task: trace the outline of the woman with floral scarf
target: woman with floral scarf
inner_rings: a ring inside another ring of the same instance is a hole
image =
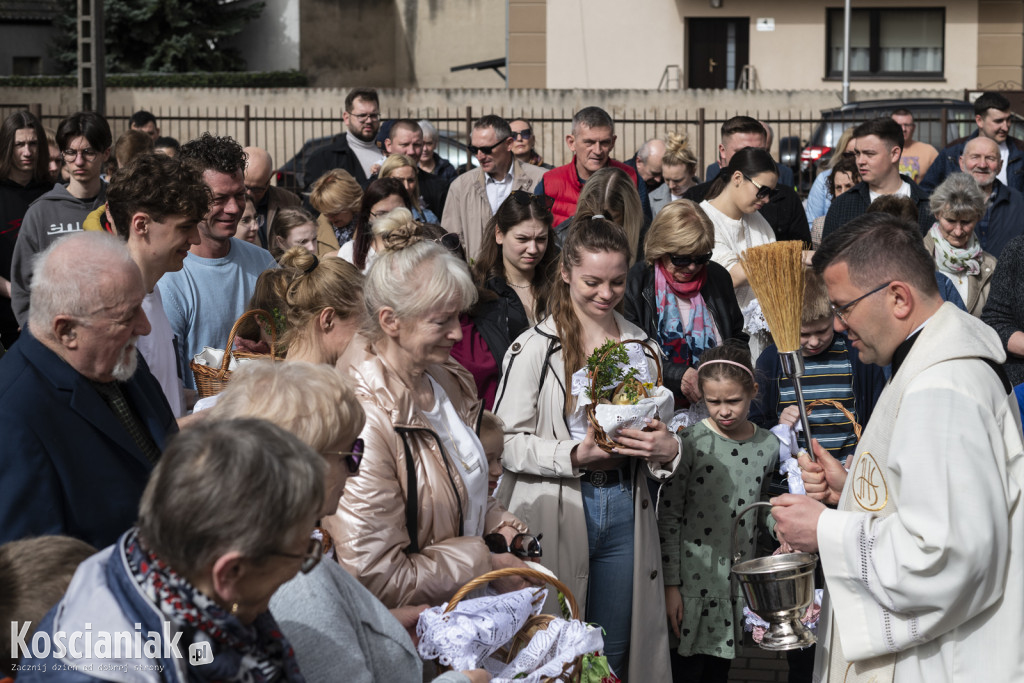
[[[657,214],[646,236],[643,262],[638,262],[628,273],[624,317],[645,330],[650,337],[658,340],[664,355],[663,369],[664,384],[675,393],[677,407],[684,407],[702,398],[696,380],[697,361],[703,351],[731,338],[747,343],[749,337],[743,330],[743,319],[728,270],[710,260],[715,241],[714,226],[701,208],[689,200],[681,199],[668,204]]]
[[[951,280],[964,302],[967,311],[976,317],[980,317],[989,293],[992,277],[996,264],[996,258],[983,250],[975,230],[986,211],[986,199],[973,177],[966,173],[958,173],[950,176],[936,188],[930,199],[930,209],[936,220],[924,239],[925,247],[934,257],[937,269]]]
[[[324,459],[293,435],[260,419],[202,420],[174,437],[151,475],[141,501],[138,525],[79,566],[64,597],[41,622],[36,633],[67,634],[69,648],[49,648],[48,655],[18,677],[19,682],[38,679],[66,681],[119,680],[183,682],[188,681],[303,682],[294,651],[267,608],[274,591],[298,572],[312,570],[321,558],[321,544],[310,536],[324,499]],[[78,631],[86,636],[77,642],[72,636]],[[106,648],[100,642],[109,634]]]

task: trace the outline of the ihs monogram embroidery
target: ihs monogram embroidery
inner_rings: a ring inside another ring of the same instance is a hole
[[[888,499],[888,491],[884,476],[877,462],[869,452],[865,451],[857,457],[853,472],[854,480],[852,490],[855,501],[862,508],[869,511],[877,511],[884,508]]]

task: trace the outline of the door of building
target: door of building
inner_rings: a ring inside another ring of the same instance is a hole
[[[692,18],[688,20],[688,36],[687,83],[689,88],[736,89],[743,67],[747,65],[749,56],[749,18],[705,19]]]

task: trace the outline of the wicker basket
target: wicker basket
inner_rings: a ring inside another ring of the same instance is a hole
[[[275,358],[277,331],[273,318],[267,311],[260,309],[252,309],[242,314],[236,321],[230,331],[225,348],[225,352],[220,367],[197,364],[193,359],[190,364],[200,398],[206,398],[220,393],[227,385],[232,372],[228,369],[232,355],[236,358]],[[246,352],[236,352],[232,350],[237,331],[241,323],[247,319],[261,314],[268,321],[271,332],[271,352],[269,356],[262,356]]]
[[[596,401],[585,406],[585,413],[589,423],[594,430],[595,441],[602,450],[609,452],[620,444],[608,437],[596,418],[596,409],[597,405]],[[643,350],[645,355],[654,360],[658,370],[656,386],[663,386],[662,368],[658,350],[647,340],[629,340],[621,342],[621,345],[634,344],[639,345]],[[601,388],[596,386],[597,377],[596,372],[590,374],[591,390],[591,397],[596,396]],[[624,386],[624,382],[620,382],[612,391],[613,395]],[[644,397],[649,397],[648,392],[640,385]],[[612,349],[608,349],[600,360],[603,360]]]
[[[862,432],[862,427],[857,423],[854,415],[839,402],[831,399],[818,399],[807,403],[807,411],[809,415],[815,407],[827,405],[837,409],[845,415],[850,421],[853,427],[855,436],[859,442]]]
[[[564,599],[560,601],[565,619],[579,618],[579,609],[575,598],[567,586],[551,576],[542,572],[525,567],[513,567],[491,571],[472,580],[459,589],[448,602],[445,612],[451,612],[470,592],[495,580],[512,576],[518,576],[535,582],[552,584]],[[548,614],[532,615],[508,644],[493,654],[498,657],[507,664],[529,643],[534,634],[545,629],[556,617]],[[571,662],[564,665],[560,675],[543,679],[544,683],[577,683],[580,679],[583,659],[582,655]],[[440,671],[447,671],[451,668],[438,665]],[[540,600],[539,590],[534,601]]]

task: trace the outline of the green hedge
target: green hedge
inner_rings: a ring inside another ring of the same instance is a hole
[[[197,88],[216,87],[255,88],[290,87],[304,87],[308,85],[308,78],[298,70],[268,72],[209,72],[185,73],[107,74],[106,87],[130,88],[189,87]],[[70,75],[60,76],[0,76],[0,87],[77,87],[77,76]]]

